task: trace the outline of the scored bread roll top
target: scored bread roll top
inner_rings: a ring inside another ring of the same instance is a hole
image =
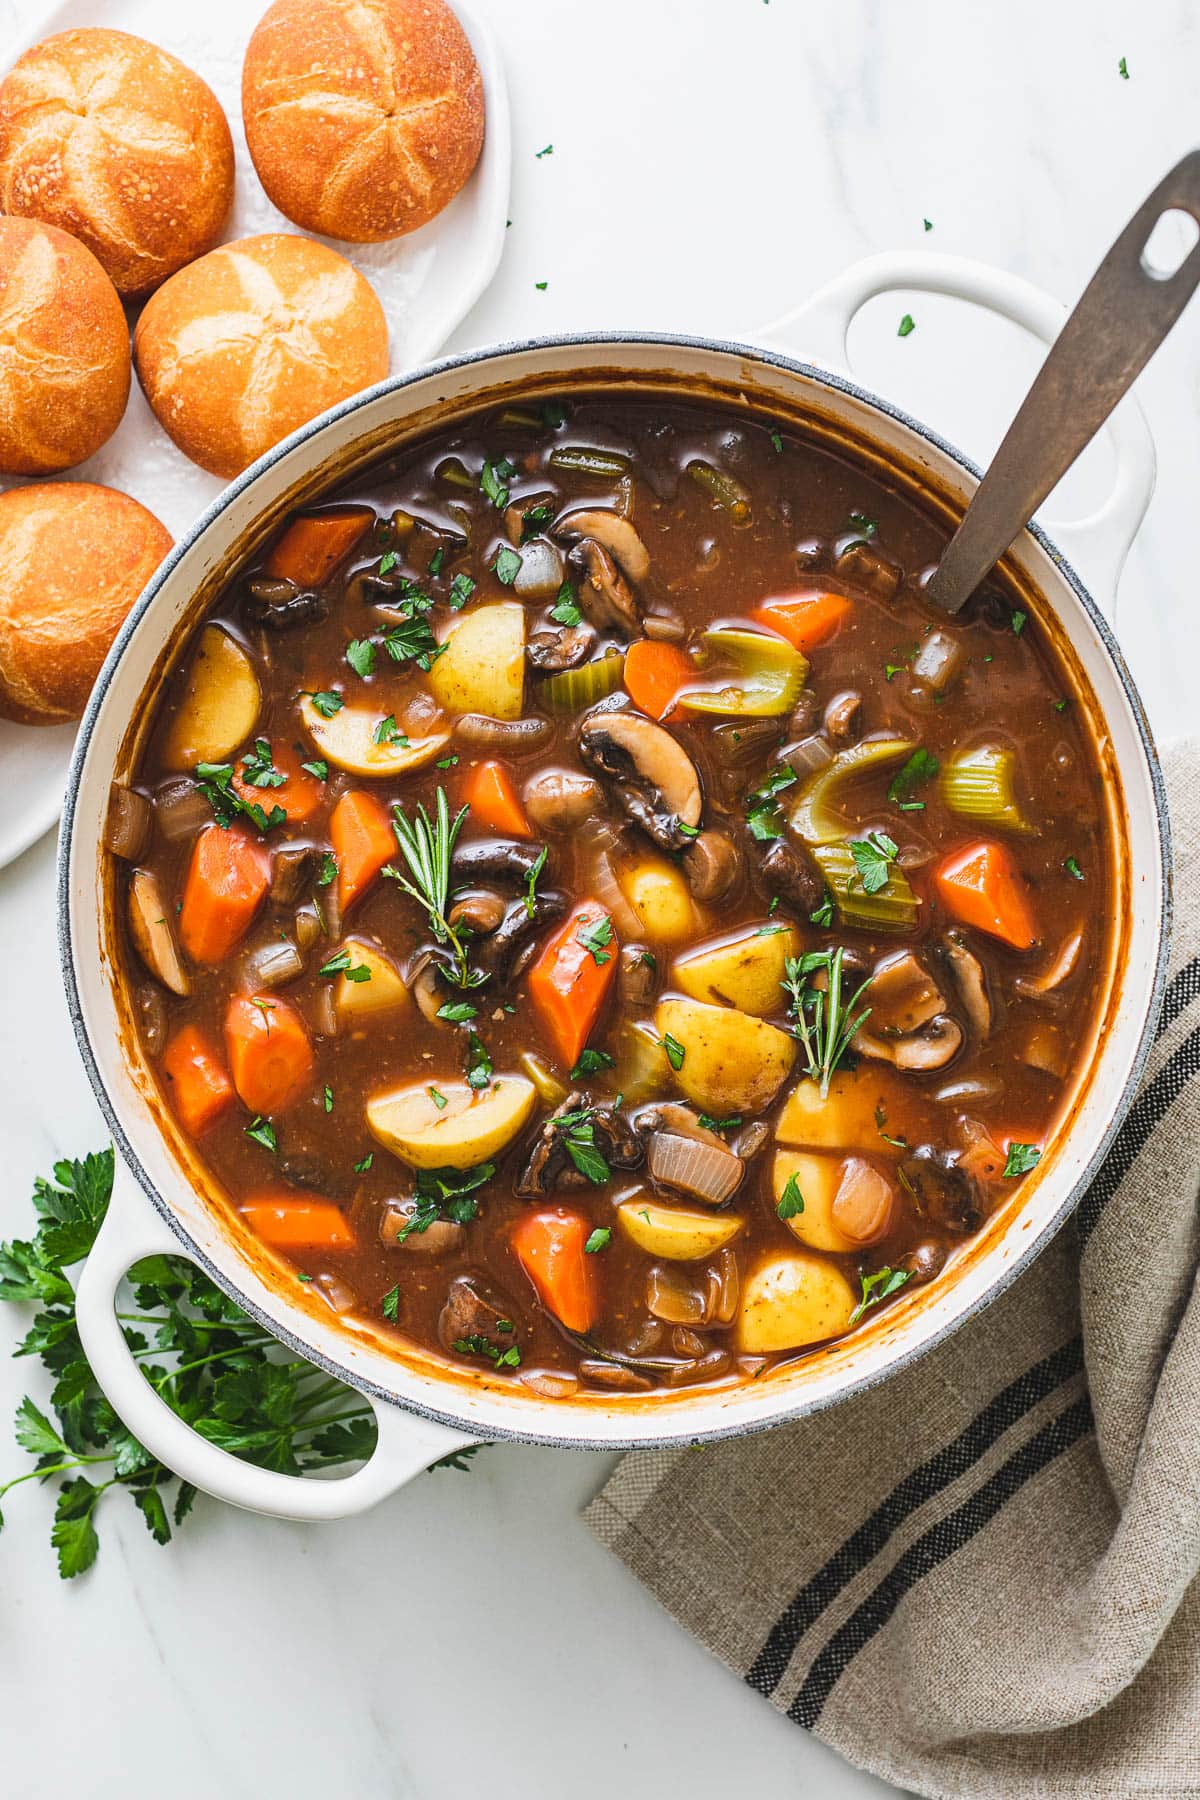
[[[170,533],[144,506],[120,491],[90,483],[49,482],[10,490],[0,496],[0,716],[26,723],[55,724],[80,716],[100,667],[125,616],[171,546]]]
[[[68,468],[96,452],[116,428],[126,407],[130,383],[129,333],[120,297],[98,261],[84,246],[64,232],[34,220],[0,217],[0,472],[39,475]]]
[[[136,36],[104,28],[72,29],[49,37],[25,53],[0,84],[0,212],[39,218],[72,233],[95,254],[123,296],[141,296],[217,241],[233,200],[234,150],[225,114],[209,87],[177,58]]]
[[[265,190],[284,214],[305,228],[353,241],[375,242],[414,230],[438,213],[461,188],[477,163],[483,141],[484,103],[480,72],[464,30],[444,0],[274,0],[250,39],[243,68],[242,105],[248,147]]]
[[[370,285],[345,259],[323,245],[289,234],[268,234],[225,245],[177,273],[147,302],[134,333],[134,357],[139,379],[158,420],[183,452],[205,469],[227,478],[237,473],[299,425],[384,376],[388,369],[388,334],[383,309]]]

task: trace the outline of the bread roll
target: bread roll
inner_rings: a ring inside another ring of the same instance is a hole
[[[123,296],[141,296],[217,241],[233,200],[234,150],[225,114],[208,86],[179,60],[142,39],[119,31],[96,28],[69,30],[44,40],[23,55],[0,84],[0,212],[38,218],[72,233],[95,254]]]
[[[388,373],[388,330],[380,301],[364,278],[342,257],[325,246],[288,234],[267,234],[226,245],[178,272],[145,305],[134,335],[134,357],[139,379],[159,422],[188,457],[216,475],[231,477],[299,425]]]
[[[126,406],[130,382],[129,334],[123,307],[114,287],[95,257],[67,233],[32,220],[0,217],[0,472],[39,475],[68,468],[93,454],[116,429]]]
[[[155,516],[127,494],[97,484],[51,482],[9,490],[0,496],[0,716],[26,723],[55,724],[80,716],[99,669],[127,612],[171,546],[172,538]]]
[[[388,239],[416,229],[442,210],[468,179],[479,157],[485,125],[481,75],[463,28],[443,0],[275,0],[250,38],[243,67],[243,118],[250,153],[268,196],[285,215],[305,228],[360,243]]]

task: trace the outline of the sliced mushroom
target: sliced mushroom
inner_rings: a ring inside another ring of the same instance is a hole
[[[826,706],[823,723],[826,735],[834,745],[843,746],[856,742],[861,730],[862,708],[862,696],[853,691],[845,691],[835,696]]]
[[[770,895],[788,903],[793,909],[806,916],[819,908],[825,897],[825,882],[806,850],[779,838],[760,848],[759,873],[763,884]]]
[[[282,906],[296,903],[322,855],[314,846],[290,845],[279,849],[273,856],[269,896],[271,903]]]
[[[668,849],[686,848],[691,840],[685,828],[697,829],[702,817],[702,793],[697,768],[671,733],[642,715],[631,712],[591,714],[580,727],[579,746],[583,761],[616,781],[616,795],[627,813],[659,846]]]
[[[633,1013],[644,1013],[652,1002],[656,988],[656,971],[651,955],[646,946],[639,943],[625,943],[621,949],[618,970],[618,992],[622,1008]]]
[[[506,903],[501,895],[486,889],[468,891],[456,898],[449,911],[448,922],[453,928],[463,927],[474,937],[487,937],[496,931],[505,917]]]
[[[177,947],[171,918],[163,901],[156,876],[148,869],[136,869],[131,877],[128,902],[128,923],[133,944],[146,968],[171,991],[185,997],[190,991],[190,981],[183,968]]]
[[[909,1272],[910,1280],[915,1284],[924,1284],[934,1279],[945,1265],[947,1254],[945,1247],[933,1241],[926,1241],[917,1245],[900,1259],[898,1267]]]
[[[870,993],[873,1031],[900,1036],[918,1031],[946,1010],[946,1000],[925,966],[912,951],[904,951],[880,961],[872,974]]]
[[[446,1024],[437,1017],[439,1009],[449,997],[448,988],[439,978],[440,953],[427,945],[415,954],[402,969],[402,979],[414,998],[423,1017],[431,1024]]]
[[[982,1214],[977,1183],[959,1161],[955,1154],[929,1145],[923,1145],[900,1163],[899,1170],[900,1179],[914,1200],[921,1215],[944,1229],[957,1233],[972,1233],[981,1222]]]
[[[524,807],[531,824],[539,831],[549,833],[574,831],[602,811],[603,798],[600,786],[592,777],[577,772],[550,770],[534,776],[526,785],[523,792]]]
[[[624,1114],[610,1104],[592,1105],[588,1092],[576,1090],[570,1093],[543,1123],[527,1161],[514,1186],[517,1197],[523,1199],[540,1199],[559,1186],[587,1186],[587,1178],[576,1169],[566,1144],[563,1120],[582,1112],[589,1116],[595,1145],[609,1166],[627,1169],[640,1166],[645,1156],[645,1147],[641,1137]]]
[[[252,579],[248,584],[242,607],[243,614],[250,623],[272,632],[280,633],[314,624],[325,618],[329,610],[327,601],[316,593],[303,590],[290,580],[260,577]]]
[[[401,1240],[399,1235],[419,1208],[415,1198],[389,1200],[380,1216],[379,1239],[386,1248],[401,1249],[430,1260],[440,1259],[461,1250],[466,1236],[465,1226],[452,1220],[436,1218],[423,1230],[411,1230]]]
[[[740,871],[740,855],[733,841],[721,831],[706,829],[693,840],[683,859],[684,873],[693,897],[702,902],[714,902],[722,899],[734,884]]]
[[[1040,974],[1019,975],[1013,982],[1013,988],[1025,998],[1044,999],[1069,979],[1077,967],[1084,940],[1083,928],[1078,928],[1067,936],[1047,968]]]
[[[969,1024],[980,1039],[986,1038],[991,1029],[993,1012],[983,967],[958,932],[952,931],[946,934],[943,946],[945,957],[950,968]]]
[[[587,659],[596,641],[595,629],[585,622],[574,626],[564,626],[556,631],[539,631],[528,640],[526,648],[527,659],[531,666],[540,672],[549,673],[561,672],[578,666]]]
[[[629,636],[639,635],[641,628],[640,617],[633,592],[614,560],[602,546],[591,540],[584,540],[571,555],[582,564],[583,576],[578,593],[578,603],[587,618],[600,629],[617,629]]]
[[[480,881],[495,880],[523,883],[539,859],[545,846],[535,842],[504,838],[487,838],[457,844],[453,853],[452,878],[456,887]]]
[[[957,1021],[947,1014],[939,1014],[919,1031],[890,1038],[876,1036],[865,1027],[860,1027],[854,1038],[854,1051],[890,1064],[902,1072],[930,1072],[944,1069],[959,1052],[964,1042],[964,1033]]]
[[[649,575],[650,559],[645,544],[630,521],[611,511],[600,509],[584,509],[560,518],[554,528],[554,535],[570,541],[590,540],[607,552],[627,578],[636,585],[642,583]]]
[[[765,1121],[755,1120],[745,1127],[734,1140],[733,1147],[744,1163],[752,1161],[763,1151],[772,1140],[772,1129]]]
[[[538,936],[547,923],[562,917],[569,906],[567,896],[558,890],[538,888],[531,907],[524,896],[509,902],[499,926],[479,944],[473,958],[481,969],[499,983],[517,981],[537,947]]]
[[[438,1331],[440,1341],[448,1351],[458,1343],[478,1336],[502,1346],[513,1341],[514,1309],[502,1299],[485,1290],[480,1277],[466,1274],[454,1277],[449,1286],[446,1301],[439,1316]]]
[[[502,750],[511,755],[533,752],[541,748],[553,734],[554,726],[552,720],[533,716],[507,720],[480,713],[467,713],[459,717],[454,724],[455,736],[474,748]]]

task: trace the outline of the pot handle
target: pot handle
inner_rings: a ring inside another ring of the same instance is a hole
[[[333,1520],[365,1511],[418,1475],[436,1459],[479,1440],[389,1406],[374,1406],[379,1440],[370,1461],[349,1477],[321,1479],[296,1477],[257,1467],[208,1442],[177,1416],[152,1388],[128,1349],[115,1310],[116,1291],[131,1266],[142,1258],[158,1254],[181,1255],[181,1244],[168,1225],[151,1207],[128,1172],[118,1163],[107,1215],[83,1269],[76,1295],[77,1321],[83,1348],[102,1390],[133,1435],[167,1467],[200,1490],[233,1505],[272,1516],[306,1522]]]
[[[891,252],[869,257],[851,266],[800,306],[772,322],[755,336],[839,372],[849,372],[848,332],[854,318],[865,302],[897,288],[936,293],[970,302],[1004,316],[1049,345],[1055,340],[1067,315],[1067,307],[1025,279],[971,259],[917,252]],[[1105,425],[1115,452],[1115,477],[1109,496],[1095,512],[1079,520],[1053,524],[1052,538],[1082,574],[1102,610],[1111,620],[1120,572],[1153,492],[1156,468],[1153,441],[1142,410],[1133,396],[1126,396]]]

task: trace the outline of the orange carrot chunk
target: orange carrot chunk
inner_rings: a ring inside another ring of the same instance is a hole
[[[512,1231],[511,1244],[523,1268],[533,1284],[541,1301],[570,1331],[585,1332],[594,1324],[598,1309],[593,1261],[584,1251],[590,1227],[584,1217],[561,1206],[524,1214]]]
[[[237,994],[230,1000],[225,1019],[226,1048],[234,1085],[243,1104],[257,1115],[271,1116],[283,1111],[299,1094],[311,1075],[314,1059],[308,1033],[301,1015],[289,1001],[270,994]]]
[[[179,920],[180,940],[190,959],[201,964],[218,964],[226,958],[248,929],[268,889],[270,877],[270,854],[262,843],[241,826],[224,828],[215,824],[205,829],[196,841],[187,874]]]
[[[270,760],[272,769],[286,778],[281,785],[257,786],[243,775],[245,755],[236,762],[232,784],[239,797],[248,804],[258,803],[268,816],[276,805],[283,810],[289,822],[302,822],[308,819],[321,803],[324,791],[324,783],[301,768],[301,755],[294,747],[281,739],[270,743]]]
[[[169,1084],[169,1095],[180,1122],[191,1137],[199,1136],[222,1115],[234,1099],[234,1089],[215,1048],[203,1032],[194,1025],[184,1025],[169,1039],[162,1056],[162,1068]]]
[[[853,603],[845,596],[829,591],[813,590],[770,598],[751,614],[752,619],[781,634],[798,649],[806,653],[833,638],[853,608]]]
[[[343,911],[374,882],[383,866],[396,854],[397,844],[386,810],[380,801],[364,790],[352,790],[343,795],[335,807],[330,819],[330,836],[338,866],[338,895]]]
[[[348,1250],[355,1246],[356,1236],[339,1207],[332,1202],[318,1199],[299,1200],[287,1187],[262,1191],[246,1199],[239,1208],[240,1213],[260,1240],[273,1247],[289,1250],[315,1249],[330,1250]]]
[[[979,840],[951,853],[935,866],[932,880],[941,905],[959,922],[982,930],[1019,950],[1029,949],[1040,936],[1022,876],[1010,849],[994,840]]]
[[[678,646],[665,642],[641,639],[631,644],[626,654],[623,670],[625,686],[635,705],[654,720],[662,720],[672,712],[678,692],[695,680],[697,671],[693,661]]]
[[[596,1022],[617,967],[620,946],[610,913],[597,902],[588,900],[576,908],[561,929],[550,939],[528,974],[528,993],[561,1062],[569,1067],[575,1064]]]
[[[319,587],[353,548],[373,520],[373,512],[368,507],[298,516],[293,520],[273,547],[264,566],[264,574],[272,578],[291,580],[304,589]]]
[[[509,837],[530,837],[532,832],[511,778],[503,764],[495,761],[487,761],[480,764],[468,775],[463,794],[464,801],[470,806],[472,822]]]

